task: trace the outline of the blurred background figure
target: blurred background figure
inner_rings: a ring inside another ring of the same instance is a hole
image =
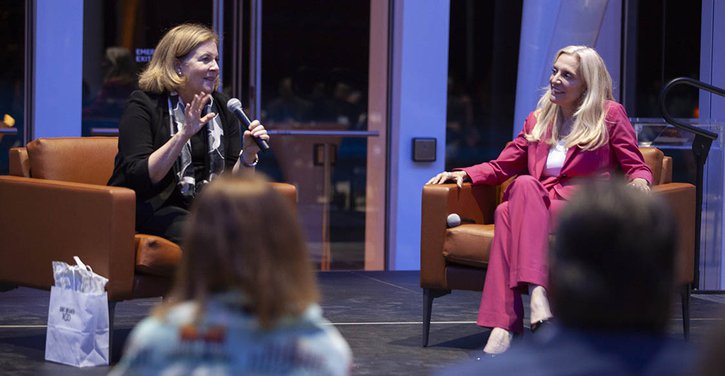
[[[351,351],[339,332],[322,317],[315,277],[298,222],[288,203],[259,176],[224,176],[211,183],[194,203],[191,217],[186,228],[183,257],[172,292],[151,317],[142,321],[132,332],[123,358],[112,372],[113,375],[160,374],[277,375],[347,375],[351,368]]]
[[[541,335],[533,336],[500,356],[465,365],[458,370],[459,374],[588,375],[683,375],[692,373],[692,351],[686,342],[668,337],[666,332],[675,289],[675,249],[677,242],[676,225],[668,207],[655,196],[635,190],[621,182],[599,182],[583,187],[562,212],[554,246],[550,253],[550,297],[557,320],[554,325],[542,329]]]
[[[137,89],[137,67],[131,52],[124,47],[107,47],[102,65],[104,73],[103,83],[98,93],[88,106],[83,109],[83,115],[86,117],[99,118],[113,118],[117,120],[121,115],[127,99],[132,92]]]
[[[291,77],[285,77],[280,80],[277,90],[278,96],[269,102],[267,109],[267,113],[265,119],[276,122],[295,121],[303,121],[312,107],[312,103],[305,100],[295,94]]]

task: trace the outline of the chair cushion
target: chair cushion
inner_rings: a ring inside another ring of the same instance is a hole
[[[117,137],[83,137],[81,138],[40,138],[32,141],[26,146],[30,162],[30,175],[34,178],[58,180],[70,182],[106,185],[113,171],[114,165],[114,159],[117,152]]]
[[[479,268],[485,268],[488,262],[489,253],[494,233],[494,225],[490,224],[465,224],[453,228],[447,229],[443,247],[443,255],[447,262],[466,265]]]
[[[180,262],[182,253],[181,248],[176,244],[166,239],[157,236],[144,234],[135,234],[136,258],[135,270],[140,273],[149,275],[169,277],[174,275],[176,269]]]

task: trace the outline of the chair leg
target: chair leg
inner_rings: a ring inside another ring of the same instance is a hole
[[[113,360],[121,358],[119,357],[115,357],[113,352],[114,348],[113,344],[114,330],[114,322],[116,302],[114,301],[108,301],[109,327],[109,362],[113,364]]]
[[[450,290],[444,290],[424,288],[423,291],[423,322],[422,343],[422,347],[427,347],[428,343],[433,299],[443,296],[450,293]]]
[[[690,284],[686,284],[686,285],[682,287],[681,292],[682,317],[683,323],[683,330],[684,338],[687,339],[689,338],[690,321],[689,309],[690,293]]]

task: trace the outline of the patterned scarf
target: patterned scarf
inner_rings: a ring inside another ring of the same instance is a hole
[[[192,157],[191,140],[187,141],[183,148],[181,153],[174,166],[174,171],[181,194],[186,198],[192,198],[202,189],[204,185],[211,181],[218,176],[224,171],[224,147],[221,139],[224,133],[219,120],[219,115],[217,115],[203,128],[199,131],[207,133],[208,143],[209,164],[208,179],[201,182],[196,182],[194,168],[192,162]],[[178,94],[174,92],[168,97],[168,107],[170,119],[170,133],[172,137],[185,126],[185,122],[184,105]],[[205,107],[201,115],[202,117],[206,114],[212,111],[215,107],[213,97]]]

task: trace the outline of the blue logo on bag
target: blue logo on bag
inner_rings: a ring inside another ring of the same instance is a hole
[[[61,316],[63,320],[67,322],[71,320],[71,316],[75,314],[75,310],[73,308],[61,307],[63,306],[59,307],[59,311],[61,312]]]

